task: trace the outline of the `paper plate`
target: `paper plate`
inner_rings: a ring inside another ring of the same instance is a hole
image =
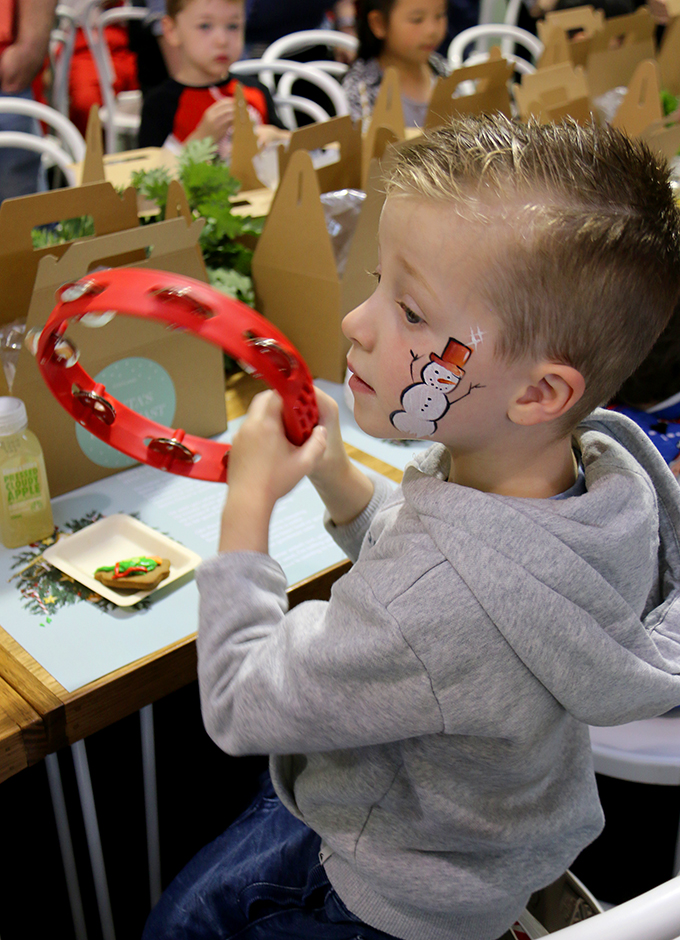
[[[201,556],[127,514],[115,514],[99,520],[71,535],[62,535],[60,539],[43,553],[44,559],[67,575],[118,606],[131,606],[156,591],[167,586],[194,569],[202,561]],[[94,577],[95,570],[101,566],[112,565],[121,560],[141,555],[169,558],[171,566],[169,575],[150,591],[118,591],[104,585]]]

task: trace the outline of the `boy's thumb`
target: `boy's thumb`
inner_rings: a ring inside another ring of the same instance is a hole
[[[316,425],[309,438],[301,447],[304,452],[304,456],[310,467],[314,467],[316,463],[322,456],[326,449],[328,437],[327,429],[321,425]]]

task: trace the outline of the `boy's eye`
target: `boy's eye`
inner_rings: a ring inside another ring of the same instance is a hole
[[[371,276],[375,278],[379,284],[381,280],[381,275],[379,271],[375,270],[376,271],[371,272]]]
[[[406,321],[411,324],[418,324],[423,322],[422,318],[404,303],[400,303],[399,305],[404,312]]]

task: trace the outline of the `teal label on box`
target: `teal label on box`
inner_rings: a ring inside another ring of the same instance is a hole
[[[172,425],[176,408],[176,394],[173,381],[167,371],[155,361],[140,357],[130,357],[111,364],[94,377],[95,382],[103,384],[109,394],[128,407],[149,419],[166,426]],[[136,460],[110,447],[76,423],[76,437],[83,452],[91,461],[100,466],[110,468],[122,468],[132,466]]]

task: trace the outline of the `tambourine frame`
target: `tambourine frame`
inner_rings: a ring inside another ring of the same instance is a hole
[[[287,436],[294,444],[302,444],[309,436],[319,417],[310,372],[294,346],[270,322],[246,305],[219,292],[203,282],[185,276],[143,268],[113,268],[93,273],[58,289],[56,305],[38,339],[35,354],[43,378],[58,402],[78,423],[96,437],[135,460],[178,475],[209,481],[226,482],[229,445],[192,435],[179,428],[166,427],[143,416],[113,397],[79,365],[77,350],[65,335],[69,321],[115,314],[156,320],[171,328],[192,333],[247,365],[283,399],[283,421]]]

